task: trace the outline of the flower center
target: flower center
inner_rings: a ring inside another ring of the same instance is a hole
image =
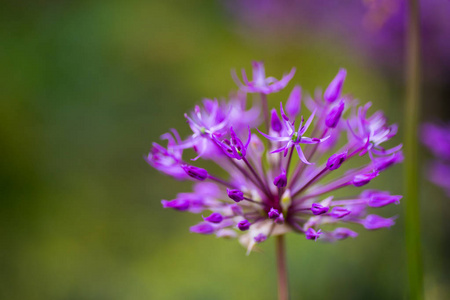
[[[298,133],[296,132],[294,132],[291,138],[292,142],[297,142],[298,140]]]

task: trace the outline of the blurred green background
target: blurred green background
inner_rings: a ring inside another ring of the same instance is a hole
[[[245,250],[238,243],[189,233],[188,228],[199,221],[199,216],[162,209],[160,199],[173,199],[178,192],[189,190],[188,183],[175,183],[146,164],[143,157],[161,134],[174,126],[183,134],[190,133],[182,115],[205,97],[225,97],[235,86],[230,75],[231,68],[250,68],[250,60],[265,60],[268,74],[278,77],[295,65],[298,71],[293,81],[312,93],[317,85],[325,87],[341,66],[349,69],[345,90],[364,102],[373,101],[375,109],[383,109],[393,122],[402,122],[402,79],[390,76],[342,44],[306,40],[286,42],[257,38],[243,34],[217,1],[2,1],[0,13],[0,177],[1,206],[0,223],[0,299],[274,299],[276,295],[276,276],[273,239],[262,245],[263,252],[245,256]],[[406,280],[405,251],[403,243],[403,206],[392,206],[380,212],[383,216],[399,215],[398,224],[391,229],[372,232],[360,231],[360,237],[334,244],[314,243],[294,234],[287,236],[291,299],[404,299]],[[450,298],[448,248],[448,205],[443,193],[424,180],[423,216],[426,292],[428,299],[446,299]],[[380,176],[371,186],[402,193],[401,165]],[[287,92],[269,97],[272,104],[286,99]]]

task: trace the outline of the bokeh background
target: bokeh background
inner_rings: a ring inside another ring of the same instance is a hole
[[[218,1],[1,1],[0,17],[0,299],[274,299],[276,295],[276,273],[272,240],[262,245],[262,252],[245,256],[245,250],[238,243],[189,233],[188,227],[198,222],[198,216],[162,209],[160,199],[173,199],[177,193],[189,189],[189,185],[172,181],[147,165],[143,157],[161,134],[174,126],[183,134],[190,133],[182,115],[205,97],[223,97],[236,88],[230,76],[231,68],[250,68],[250,60],[265,60],[268,74],[278,77],[295,65],[298,70],[293,81],[312,93],[317,86],[325,87],[341,67],[347,68],[348,75],[344,90],[365,102],[372,101],[374,109],[383,109],[393,122],[402,122],[403,95],[402,62],[385,64],[343,39],[330,37],[329,32],[322,35],[307,24],[290,31],[266,30],[262,27],[250,26],[244,14],[258,14],[253,10]],[[405,299],[406,273],[403,222],[403,206],[399,205],[383,209],[382,216],[398,215],[398,224],[389,230],[364,232],[356,239],[333,244],[315,243],[293,233],[287,237],[291,298],[314,299]],[[426,295],[428,299],[450,299],[449,225],[450,209],[444,193],[427,181],[425,167],[428,155],[423,149],[422,222]],[[450,71],[444,67],[425,79],[423,114],[425,121],[449,118],[449,89],[444,76]],[[402,193],[402,167],[397,165],[371,184],[374,188],[390,190],[395,194]],[[287,98],[287,91],[269,97],[271,105]]]

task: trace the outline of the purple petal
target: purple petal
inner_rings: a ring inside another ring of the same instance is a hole
[[[200,223],[191,227],[190,226],[190,231],[195,233],[204,234],[206,235],[214,233],[215,229],[214,226],[209,223],[205,222],[201,222],[203,223]]]
[[[370,230],[374,230],[382,228],[389,227],[393,226],[395,223],[393,218],[384,218],[380,216],[371,214],[373,215],[368,215],[362,222],[363,226],[367,229]]]
[[[277,111],[274,109],[272,109],[271,116],[271,126],[272,130],[276,132],[280,132],[282,129],[282,125],[281,121],[278,116]]]
[[[290,117],[293,119],[300,113],[301,105],[301,87],[299,86],[295,86],[290,95],[286,103],[286,110]]]
[[[223,217],[220,213],[214,212],[216,213],[213,213],[209,216],[205,218],[202,218],[206,221],[212,223],[220,223],[222,222],[224,218]]]
[[[331,103],[335,101],[340,96],[343,84],[346,77],[346,73],[347,73],[345,69],[340,69],[337,75],[336,76],[329,85],[325,91],[324,96],[325,100],[326,100]]]
[[[316,232],[313,228],[308,228],[308,229],[305,233],[306,238],[310,240],[314,239],[315,241],[319,238],[322,233],[320,229]]]
[[[274,141],[285,141],[289,138],[283,137],[274,137],[266,134],[262,132],[258,129],[256,128],[259,133],[268,139]]]
[[[300,160],[304,163],[310,165],[314,164],[309,162],[308,162],[300,146],[298,145],[295,146],[295,147],[298,153]]]
[[[345,228],[339,227],[341,228],[337,228],[330,234],[332,234],[334,238],[340,240],[345,239],[349,237],[354,238],[358,236],[358,233],[355,232],[347,228]]]

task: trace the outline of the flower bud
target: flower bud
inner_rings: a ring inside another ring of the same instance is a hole
[[[369,183],[373,178],[377,177],[379,173],[378,172],[374,172],[372,173],[362,174],[356,175],[351,183],[356,187],[360,187],[365,185]]]
[[[284,217],[282,213],[280,213],[279,217],[274,220],[275,223],[278,224],[283,224],[285,220],[284,221]]]
[[[286,171],[283,169],[281,173],[281,174],[276,177],[275,178],[273,182],[275,186],[279,187],[277,188],[282,188],[286,187],[287,183]]]
[[[221,143],[214,135],[213,138],[216,142],[222,149],[225,154],[231,158],[235,158],[235,159],[239,160],[243,159],[246,155],[247,150],[249,143],[250,145],[251,137],[251,132],[249,127],[248,130],[248,139],[245,145],[241,140],[236,134],[232,127],[231,126],[229,130],[230,134],[230,139],[224,139]]]
[[[200,223],[191,227],[190,226],[190,231],[195,233],[204,234],[211,234],[213,233],[215,229],[214,228],[210,223],[204,222],[202,223]]]
[[[317,232],[312,228],[310,227],[305,233],[306,238],[310,240],[314,239],[316,241],[320,236],[322,233],[320,228]]]
[[[174,139],[168,134],[162,136],[168,137],[169,143],[167,149],[163,147],[156,143],[153,143],[151,150],[144,158],[146,162],[156,169],[162,172],[179,180],[187,179],[188,176],[186,174],[181,168],[180,162],[181,150],[173,148],[174,142],[170,139]],[[174,129],[174,132],[178,133]]]
[[[386,227],[390,227],[394,225],[395,223],[393,219],[394,218],[384,218],[377,215],[368,215],[363,221],[362,219],[362,223],[365,228],[369,230],[374,230]]]
[[[237,225],[237,227],[240,229],[238,230],[244,231],[248,230],[251,225],[251,223],[247,220],[244,220],[240,221]]]
[[[358,233],[355,232],[347,228],[345,228],[339,227],[341,228],[337,228],[331,233],[334,238],[340,240],[350,237],[354,238],[358,236]]]
[[[317,203],[313,203],[311,209],[312,213],[315,215],[320,215],[324,213],[328,212],[329,208],[321,205],[322,204]]]
[[[222,222],[223,218],[223,217],[220,213],[214,212],[216,213],[213,213],[209,216],[205,218],[202,218],[206,221],[212,223],[218,223]]]
[[[279,217],[280,213],[277,209],[275,209],[272,207],[268,213],[268,217],[271,219],[275,219]]]
[[[325,100],[326,100],[331,103],[335,101],[340,96],[343,84],[346,77],[346,70],[344,69],[340,69],[338,73],[334,79],[331,82],[325,91],[324,96]]]
[[[326,164],[326,166],[328,169],[329,170],[334,170],[338,169],[341,165],[346,159],[347,155],[347,151],[345,151],[345,152],[333,154],[328,160]]]
[[[242,191],[235,189],[228,189],[227,187],[227,194],[229,198],[236,202],[239,202],[243,200],[244,199],[244,195]]]
[[[162,200],[161,203],[162,204],[164,208],[172,208],[180,211],[184,211],[188,209],[190,205],[190,204],[189,200],[185,199],[175,199],[170,201],[164,200]]]
[[[258,235],[254,237],[255,242],[258,243],[264,242],[267,238],[267,236],[262,233],[258,234]]]
[[[348,215],[351,211],[345,208],[341,207],[334,207],[331,212],[330,215],[331,217],[338,218],[342,218]]]
[[[243,211],[241,207],[239,205],[235,204],[231,205],[230,204],[230,208],[233,214],[237,216],[239,216],[243,215]]]
[[[344,108],[345,105],[344,100],[341,100],[338,105],[334,106],[328,113],[326,117],[325,122],[326,126],[330,128],[335,128],[337,125],[342,115]]]
[[[369,198],[368,205],[372,207],[382,207],[390,204],[393,203],[399,204],[402,197],[403,196],[397,195],[392,195],[380,193],[378,194],[374,194]]]
[[[187,165],[182,165],[183,170],[191,177],[197,180],[203,181],[204,180],[208,177],[208,172],[204,169],[193,166]]]
[[[286,103],[286,111],[288,114],[290,118],[295,119],[296,116],[300,113],[301,103],[301,96],[302,98],[301,91],[301,87],[297,85],[293,89]]]
[[[272,109],[271,114],[271,126],[272,130],[276,132],[280,132],[282,129],[282,124],[280,119],[278,115],[276,110],[274,109]]]
[[[404,158],[403,155],[402,151],[398,151],[389,156],[379,158],[374,160],[375,167],[378,171],[382,171],[390,167],[395,164],[400,163],[402,162]]]

